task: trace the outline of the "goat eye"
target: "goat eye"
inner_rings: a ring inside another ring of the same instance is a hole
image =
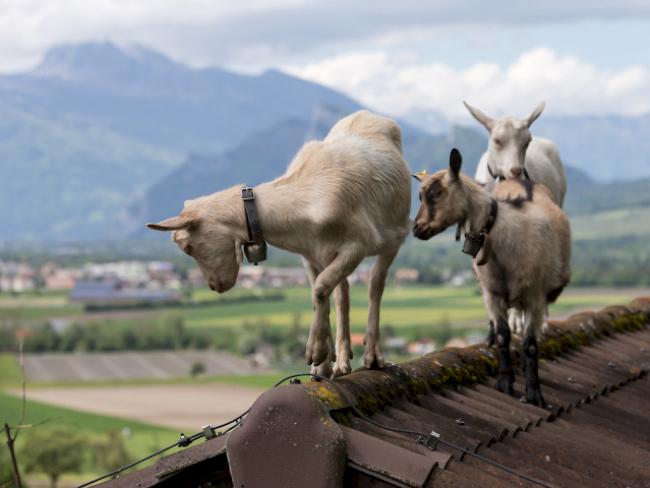
[[[183,250],[183,252],[190,256],[192,255],[192,246],[189,244],[184,244],[181,249]]]
[[[493,140],[496,146],[501,146],[502,142],[501,139],[497,138],[493,139]]]

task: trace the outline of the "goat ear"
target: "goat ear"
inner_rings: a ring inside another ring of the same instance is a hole
[[[462,158],[461,154],[459,150],[455,148],[453,148],[450,153],[449,168],[450,166],[450,173],[453,179],[458,179],[460,171],[462,164]]]
[[[173,217],[169,218],[157,223],[151,223],[147,224],[147,227],[154,230],[163,231],[169,231],[187,228],[196,223],[196,218],[186,215],[180,215]]]
[[[527,126],[530,127],[535,120],[540,116],[545,107],[545,101],[542,101],[534,110],[531,114],[526,120]]]
[[[471,106],[467,102],[463,101],[463,103],[472,116],[479,122],[486,127],[487,131],[491,131],[494,124],[494,119],[490,118],[477,108]]]

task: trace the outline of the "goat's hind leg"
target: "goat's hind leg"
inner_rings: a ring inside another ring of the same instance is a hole
[[[396,248],[379,255],[372,268],[369,286],[369,306],[368,321],[365,340],[364,365],[367,368],[383,368],[385,363],[381,349],[379,325],[380,317],[380,305],[385,285],[388,270],[394,259],[397,253],[399,248]]]
[[[543,307],[537,307],[537,309],[532,309],[526,316],[523,345],[522,344],[523,352],[524,367],[526,378],[526,391],[525,400],[529,403],[542,407],[546,405],[541,391],[538,368],[538,358],[539,350],[537,340],[537,336],[543,325],[545,312]]]
[[[334,291],[336,307],[336,355],[334,369],[331,377],[336,377],[349,374],[351,371],[350,361],[353,357],[350,338],[350,322],[349,311],[350,307],[349,284],[347,278],[344,278],[337,286]]]

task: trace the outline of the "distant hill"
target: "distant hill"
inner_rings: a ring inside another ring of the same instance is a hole
[[[35,241],[43,242],[118,239],[139,232],[144,222],[177,213],[185,199],[215,191],[237,183],[255,184],[280,175],[304,141],[323,137],[337,119],[361,108],[356,101],[334,90],[272,70],[255,76],[237,74],[216,68],[195,70],[142,47],[121,48],[109,43],[88,43],[58,47],[49,51],[40,65],[27,73],[0,76],[0,205],[6,210],[0,223],[0,242]],[[591,175],[612,175],[619,179],[650,175],[650,165],[646,163],[650,140],[641,133],[648,128],[646,118],[559,120],[542,118],[536,123],[537,133],[548,135],[558,142],[565,162],[582,169],[567,168],[571,191],[592,186]],[[413,170],[446,168],[450,147],[462,149],[465,171],[472,175],[486,144],[483,128],[451,126],[437,115],[436,126],[445,128],[445,134],[430,134],[401,120],[405,156]],[[633,200],[640,187],[621,184],[615,188]],[[432,121],[425,113],[417,113],[417,121]],[[626,129],[632,136],[625,140]]]
[[[152,51],[141,48],[122,49],[110,44],[90,43],[56,48],[50,51],[38,67],[27,73],[0,76],[0,206],[10,210],[0,222],[0,241],[101,239],[121,234],[120,221],[128,204],[185,159],[189,153],[217,153],[236,145],[253,132],[262,130],[292,117],[303,117],[322,105],[333,105],[348,113],[361,107],[355,101],[333,90],[272,70],[257,76],[240,75],[217,69],[192,70]]]
[[[532,134],[553,140],[558,146],[564,163],[580,170],[595,180],[603,182],[633,180],[650,176],[650,113],[638,116],[621,116],[615,115],[593,116],[588,115],[578,116],[555,117],[544,114],[535,122],[531,129]],[[407,114],[405,119],[423,130],[435,131],[444,126],[440,113],[424,110]],[[484,128],[477,123],[473,123],[467,127],[485,133]]]

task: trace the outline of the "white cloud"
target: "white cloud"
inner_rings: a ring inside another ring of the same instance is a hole
[[[605,70],[571,56],[562,56],[551,50],[541,47],[524,53],[509,66],[503,68],[493,63],[477,63],[465,69],[459,69],[440,63],[414,62],[411,55],[395,55],[383,50],[352,52],[302,66],[285,67],[290,73],[339,89],[372,108],[392,114],[403,115],[413,110],[437,110],[453,120],[466,119],[467,115],[461,101],[466,100],[493,115],[526,115],[541,100],[547,100],[547,113],[557,115],[590,114],[640,114],[650,111],[650,69],[640,66],[633,66],[619,71]]]
[[[464,42],[455,34],[456,45],[480,43],[479,48],[487,47],[482,36],[472,36],[478,31],[492,33],[496,36],[502,31],[535,25],[570,24],[585,20],[650,19],[650,4],[642,0],[547,0],[543,2],[527,2],[524,9],[520,0],[502,0],[495,2],[480,0],[439,0],[424,2],[417,0],[382,0],[368,1],[332,0],[317,2],[307,0],[0,0],[0,72],[26,69],[38,62],[45,50],[56,44],[93,40],[144,44],[192,65],[226,65],[251,70],[283,62],[296,62],[328,52],[338,52],[369,43],[373,46],[388,46],[421,39],[424,45],[441,31],[456,27],[465,37]]]

